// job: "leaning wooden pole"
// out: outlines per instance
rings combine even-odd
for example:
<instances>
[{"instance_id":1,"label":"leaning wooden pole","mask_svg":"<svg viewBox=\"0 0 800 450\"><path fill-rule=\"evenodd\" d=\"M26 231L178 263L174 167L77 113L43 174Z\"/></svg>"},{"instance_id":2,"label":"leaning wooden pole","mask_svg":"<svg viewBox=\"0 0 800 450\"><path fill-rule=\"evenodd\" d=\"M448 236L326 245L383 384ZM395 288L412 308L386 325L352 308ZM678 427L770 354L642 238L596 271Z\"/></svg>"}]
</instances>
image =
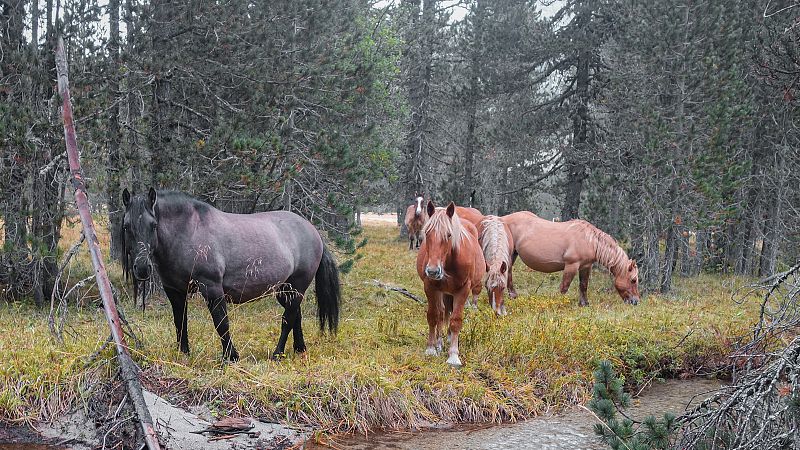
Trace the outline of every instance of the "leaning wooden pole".
<instances>
[{"instance_id":1,"label":"leaning wooden pole","mask_svg":"<svg viewBox=\"0 0 800 450\"><path fill-rule=\"evenodd\" d=\"M158 436L154 429L151 416L145 402L138 370L128 351L108 276L105 268L90 209L85 185L81 169L75 130L73 120L68 78L68 72L63 39L59 38L55 56L58 79L58 89L63 102L62 111L67 152L76 205L81 219L83 232L88 244L97 284L103 303L105 313L115 345L123 379L126 383L129 396L133 403L142 428L146 445L151 450L160 450Z\"/></svg>"}]
</instances>

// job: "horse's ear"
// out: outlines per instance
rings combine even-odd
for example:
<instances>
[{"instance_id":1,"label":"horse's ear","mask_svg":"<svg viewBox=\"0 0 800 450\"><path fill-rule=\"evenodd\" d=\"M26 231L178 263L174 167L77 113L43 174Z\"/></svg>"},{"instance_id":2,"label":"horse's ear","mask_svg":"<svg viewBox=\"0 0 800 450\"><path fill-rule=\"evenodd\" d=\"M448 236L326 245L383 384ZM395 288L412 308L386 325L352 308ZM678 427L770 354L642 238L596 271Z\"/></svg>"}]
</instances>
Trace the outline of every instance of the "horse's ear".
<instances>
[{"instance_id":1,"label":"horse's ear","mask_svg":"<svg viewBox=\"0 0 800 450\"><path fill-rule=\"evenodd\" d=\"M126 208L130 205L131 194L128 190L127 188L124 188L122 195L122 197L123 203Z\"/></svg>"},{"instance_id":2,"label":"horse's ear","mask_svg":"<svg viewBox=\"0 0 800 450\"><path fill-rule=\"evenodd\" d=\"M432 217L434 215L435 211L435 206L432 201L430 199L427 205L427 213L429 217Z\"/></svg>"},{"instance_id":3,"label":"horse's ear","mask_svg":"<svg viewBox=\"0 0 800 450\"><path fill-rule=\"evenodd\" d=\"M507 270L507 263L504 261L502 261L500 268L500 272L501 274L505 274Z\"/></svg>"},{"instance_id":4,"label":"horse's ear","mask_svg":"<svg viewBox=\"0 0 800 450\"><path fill-rule=\"evenodd\" d=\"M629 265L629 272L631 272L637 269L637 264L635 260L631 260L630 264Z\"/></svg>"},{"instance_id":5,"label":"horse's ear","mask_svg":"<svg viewBox=\"0 0 800 450\"><path fill-rule=\"evenodd\" d=\"M446 212L447 216L451 218L454 216L455 212L455 206L454 202L451 201L449 205L447 207Z\"/></svg>"},{"instance_id":6,"label":"horse's ear","mask_svg":"<svg viewBox=\"0 0 800 450\"><path fill-rule=\"evenodd\" d=\"M151 211L154 211L154 208L157 202L157 194L156 190L152 187L151 186L148 193L148 197L149 207Z\"/></svg>"}]
</instances>

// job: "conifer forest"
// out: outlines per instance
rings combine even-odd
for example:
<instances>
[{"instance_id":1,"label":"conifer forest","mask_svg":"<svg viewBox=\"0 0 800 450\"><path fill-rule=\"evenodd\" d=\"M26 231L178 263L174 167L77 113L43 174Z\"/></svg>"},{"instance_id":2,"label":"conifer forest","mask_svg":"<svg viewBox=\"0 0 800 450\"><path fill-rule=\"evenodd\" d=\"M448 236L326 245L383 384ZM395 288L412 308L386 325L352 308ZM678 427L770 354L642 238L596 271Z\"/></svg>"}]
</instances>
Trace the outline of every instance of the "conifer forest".
<instances>
[{"instance_id":1,"label":"conifer forest","mask_svg":"<svg viewBox=\"0 0 800 450\"><path fill-rule=\"evenodd\" d=\"M109 330L87 332L89 321L103 327L88 257L71 261L80 227L66 149L54 53L60 38L65 44L74 119L84 179L117 301L144 347L133 355L141 370L144 387L166 398L166 380L186 380L184 401L208 404L211 385L224 410L317 429L326 436L381 429L416 429L432 417L451 422L512 422L580 403L604 401L598 414L611 425L596 431L612 448L799 448L800 365L800 111L800 3L793 0L0 0L0 342L0 423L30 426L64 414L78 397L89 366L71 366L72 378L39 368L35 374L22 361L42 348L15 351L14 317L26 317L36 341L95 361ZM271 327L260 333L244 308L232 313L231 328L248 375L223 382L205 369L232 355L222 333L223 353L203 301L189 303L193 353L177 351L168 299L156 280L143 287L131 280L124 222L132 197L155 195L151 188L181 191L220 210L241 215L287 209L314 224L341 271L342 314L336 343L315 332L317 300L305 300L308 348L305 361L291 355L264 370L279 332L284 301L244 307L276 316L259 319ZM640 305L624 305L606 276L594 275L588 308L579 308L566 277L543 275L526 260L509 259L520 296L506 299L508 318L465 310L459 383L445 389L452 367L425 356L427 282L415 249L408 250L406 211L421 196L420 210L454 204L499 217L527 210L552 223L583 219L614 238L638 272ZM622 392L658 379L694 376L712 373L752 395L723 394L687 415L636 425L613 419L613 406L625 403ZM104 432L123 448L137 448L143 436L108 419ZM541 317L576 322L552 329L561 339L531 338L527 331L549 329ZM596 331L606 314L642 331ZM247 346L257 334L271 347L262 353ZM584 338L561 334L584 326L593 330ZM568 341L591 343L591 351L565 347ZM117 374L98 369L90 376L107 381ZM545 359L562 351L579 363ZM381 228L366 219L380 214L390 219ZM302 333L294 332L295 352L303 352ZM351 338L360 343L344 361ZM480 293L480 311L486 311L486 290ZM244 401L225 397L234 387ZM374 356L376 367L355 364ZM136 304L153 296L143 313ZM506 336L493 351L494 334ZM580 273L581 302L587 291Z\"/></svg>"}]
</instances>

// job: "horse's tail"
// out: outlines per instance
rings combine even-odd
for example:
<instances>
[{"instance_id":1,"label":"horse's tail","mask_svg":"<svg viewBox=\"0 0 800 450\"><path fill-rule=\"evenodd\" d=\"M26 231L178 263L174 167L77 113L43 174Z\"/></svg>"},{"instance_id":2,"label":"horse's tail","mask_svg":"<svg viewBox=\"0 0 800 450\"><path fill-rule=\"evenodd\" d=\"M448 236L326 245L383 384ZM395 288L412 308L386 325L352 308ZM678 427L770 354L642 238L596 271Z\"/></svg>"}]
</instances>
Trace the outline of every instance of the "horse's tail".
<instances>
[{"instance_id":1,"label":"horse's tail","mask_svg":"<svg viewBox=\"0 0 800 450\"><path fill-rule=\"evenodd\" d=\"M340 298L341 296L338 267L334 258L323 242L323 252L321 260L315 276L315 284L318 307L318 314L320 329L324 331L326 322L328 326L328 330L335 333L338 327Z\"/></svg>"}]
</instances>

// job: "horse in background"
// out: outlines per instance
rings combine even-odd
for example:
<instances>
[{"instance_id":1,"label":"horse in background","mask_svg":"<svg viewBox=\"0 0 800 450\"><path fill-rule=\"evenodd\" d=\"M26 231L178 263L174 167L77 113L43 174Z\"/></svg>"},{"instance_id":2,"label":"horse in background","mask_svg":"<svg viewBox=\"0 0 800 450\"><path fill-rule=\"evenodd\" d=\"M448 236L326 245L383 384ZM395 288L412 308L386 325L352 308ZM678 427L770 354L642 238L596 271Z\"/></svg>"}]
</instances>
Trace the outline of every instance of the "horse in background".
<instances>
[{"instance_id":1,"label":"horse in background","mask_svg":"<svg viewBox=\"0 0 800 450\"><path fill-rule=\"evenodd\" d=\"M501 217L512 233L515 251L511 266L518 255L527 266L540 272L551 273L559 271L564 272L560 288L561 293L566 293L575 275L579 274L580 284L579 305L588 306L587 290L593 262L597 262L609 269L612 275L615 289L625 302L634 305L639 303L638 278L638 268L635 261L630 259L625 252L612 237L585 220L572 220L565 222L553 222L543 219L528 211L521 211Z\"/></svg>"},{"instance_id":2,"label":"horse in background","mask_svg":"<svg viewBox=\"0 0 800 450\"><path fill-rule=\"evenodd\" d=\"M457 367L462 365L459 355L459 333L462 327L464 308L467 298L471 294L475 296L479 295L486 264L478 240L477 228L469 222L460 219L452 202L445 209L437 211L432 201L427 203L427 212L430 217L423 230L424 239L416 260L418 275L423 282L427 301L427 318L429 330L425 354L430 356L439 354L443 347L444 326L449 324L449 351L448 364Z\"/></svg>"},{"instance_id":3,"label":"horse in background","mask_svg":"<svg viewBox=\"0 0 800 450\"><path fill-rule=\"evenodd\" d=\"M480 241L486 264L487 275L485 285L492 308L498 316L503 316L507 314L504 302L504 292L508 286L510 291L512 286L511 261L514 250L514 243L510 229L499 216L487 215L480 223L479 231L480 235Z\"/></svg>"},{"instance_id":4,"label":"horse in background","mask_svg":"<svg viewBox=\"0 0 800 450\"><path fill-rule=\"evenodd\" d=\"M340 289L337 265L316 228L305 219L289 211L277 211L249 214L225 213L208 204L178 192L150 190L146 196L132 196L126 188L123 192L124 215L123 230L127 258L125 268L136 281L149 280L156 269L172 308L178 347L185 354L189 353L187 321L187 294L199 291L205 300L221 341L224 359L235 361L240 357L230 336L226 302L243 303L273 294L284 308L279 340L272 358L283 355L289 332L293 333L293 347L297 354L306 350L301 321L301 303L308 286L315 280L319 325L335 333L339 318Z\"/></svg>"},{"instance_id":5,"label":"horse in background","mask_svg":"<svg viewBox=\"0 0 800 450\"><path fill-rule=\"evenodd\" d=\"M409 250L415 249L419 249L422 241L422 230L429 217L429 216L423 203L425 199L421 196L417 196L412 205L409 205L406 211L404 222L407 228L409 243Z\"/></svg>"}]
</instances>

